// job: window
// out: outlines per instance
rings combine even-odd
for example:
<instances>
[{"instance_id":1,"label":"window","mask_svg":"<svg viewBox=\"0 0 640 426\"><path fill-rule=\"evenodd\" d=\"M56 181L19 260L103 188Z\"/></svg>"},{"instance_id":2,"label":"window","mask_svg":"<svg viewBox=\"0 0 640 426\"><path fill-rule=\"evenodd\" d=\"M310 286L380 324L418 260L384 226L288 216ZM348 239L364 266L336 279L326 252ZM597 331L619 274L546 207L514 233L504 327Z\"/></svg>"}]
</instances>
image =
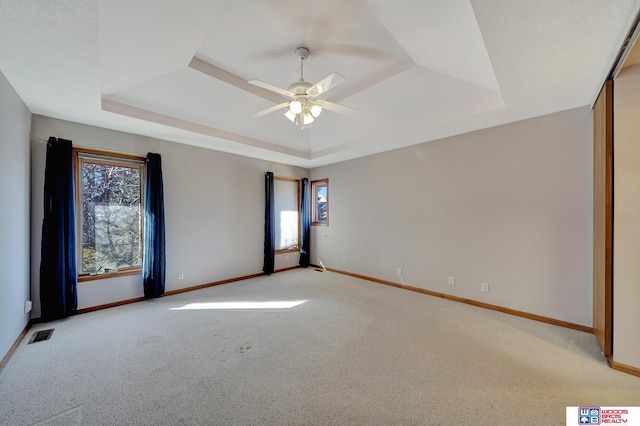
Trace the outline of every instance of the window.
<instances>
[{"instance_id":1,"label":"window","mask_svg":"<svg viewBox=\"0 0 640 426\"><path fill-rule=\"evenodd\" d=\"M93 279L115 274L126 275L140 272L142 260L142 220L144 169L144 158L75 148L76 159L75 164L77 243L77 258L79 281Z\"/></svg>"},{"instance_id":2,"label":"window","mask_svg":"<svg viewBox=\"0 0 640 426\"><path fill-rule=\"evenodd\" d=\"M300 215L300 180L275 176L274 179L274 198L275 220L275 246L276 252L281 251L285 251L298 250L300 245L299 237Z\"/></svg>"},{"instance_id":3,"label":"window","mask_svg":"<svg viewBox=\"0 0 640 426\"><path fill-rule=\"evenodd\" d=\"M311 216L312 225L326 226L329 224L328 195L329 178L318 180L311 182L312 206L311 210L312 218Z\"/></svg>"}]
</instances>

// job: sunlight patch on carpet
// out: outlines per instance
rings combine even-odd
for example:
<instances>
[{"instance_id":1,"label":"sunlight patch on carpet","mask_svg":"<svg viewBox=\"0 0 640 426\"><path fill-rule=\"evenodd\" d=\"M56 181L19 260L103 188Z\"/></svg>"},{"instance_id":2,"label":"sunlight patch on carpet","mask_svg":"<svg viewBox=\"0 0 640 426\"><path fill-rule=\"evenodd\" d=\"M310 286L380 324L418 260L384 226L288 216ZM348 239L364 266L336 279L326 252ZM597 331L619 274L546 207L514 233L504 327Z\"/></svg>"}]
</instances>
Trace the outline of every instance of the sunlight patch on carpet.
<instances>
[{"instance_id":1,"label":"sunlight patch on carpet","mask_svg":"<svg viewBox=\"0 0 640 426\"><path fill-rule=\"evenodd\" d=\"M192 303L176 308L171 308L171 310L242 310L247 309L251 310L256 309L289 309L307 302L309 300L293 300L289 301L250 301L216 302Z\"/></svg>"}]
</instances>

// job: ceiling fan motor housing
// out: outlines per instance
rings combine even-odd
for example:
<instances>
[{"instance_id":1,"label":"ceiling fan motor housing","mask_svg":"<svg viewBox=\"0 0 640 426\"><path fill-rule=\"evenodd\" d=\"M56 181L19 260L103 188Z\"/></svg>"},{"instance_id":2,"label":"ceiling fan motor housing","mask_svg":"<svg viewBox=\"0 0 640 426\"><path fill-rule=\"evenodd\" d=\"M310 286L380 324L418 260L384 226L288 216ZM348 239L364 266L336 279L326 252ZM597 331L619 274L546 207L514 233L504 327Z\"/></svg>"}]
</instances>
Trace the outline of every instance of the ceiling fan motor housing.
<instances>
[{"instance_id":1,"label":"ceiling fan motor housing","mask_svg":"<svg viewBox=\"0 0 640 426\"><path fill-rule=\"evenodd\" d=\"M302 60L306 60L309 55L310 52L308 48L304 47L298 47L295 52L298 59L302 61Z\"/></svg>"},{"instance_id":2,"label":"ceiling fan motor housing","mask_svg":"<svg viewBox=\"0 0 640 426\"><path fill-rule=\"evenodd\" d=\"M298 81L291 84L288 88L288 90L296 95L297 100L302 102L301 97L305 98L307 101L309 96L308 90L313 84L309 82L305 81Z\"/></svg>"}]
</instances>

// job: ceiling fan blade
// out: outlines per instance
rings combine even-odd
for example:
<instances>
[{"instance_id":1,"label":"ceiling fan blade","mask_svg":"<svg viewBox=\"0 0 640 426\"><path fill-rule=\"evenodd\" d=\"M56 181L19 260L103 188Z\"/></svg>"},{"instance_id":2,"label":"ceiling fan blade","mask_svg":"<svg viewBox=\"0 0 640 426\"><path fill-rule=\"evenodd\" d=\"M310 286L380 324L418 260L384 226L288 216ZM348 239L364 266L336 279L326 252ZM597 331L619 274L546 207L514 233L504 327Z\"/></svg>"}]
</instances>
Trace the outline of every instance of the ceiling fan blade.
<instances>
[{"instance_id":1,"label":"ceiling fan blade","mask_svg":"<svg viewBox=\"0 0 640 426\"><path fill-rule=\"evenodd\" d=\"M258 80L251 80L247 82L253 85L279 94L289 98L295 98L295 94L289 91Z\"/></svg>"},{"instance_id":2,"label":"ceiling fan blade","mask_svg":"<svg viewBox=\"0 0 640 426\"><path fill-rule=\"evenodd\" d=\"M351 115L356 113L357 111L356 109L327 101L323 100L316 100L315 103L319 105L324 109L335 112L343 114Z\"/></svg>"},{"instance_id":3,"label":"ceiling fan blade","mask_svg":"<svg viewBox=\"0 0 640 426\"><path fill-rule=\"evenodd\" d=\"M320 95L341 84L345 81L345 78L341 75L337 73L332 73L308 89L307 93L312 97Z\"/></svg>"},{"instance_id":4,"label":"ceiling fan blade","mask_svg":"<svg viewBox=\"0 0 640 426\"><path fill-rule=\"evenodd\" d=\"M279 104L266 109L258 112L251 115L251 117L260 117L273 112L289 107L289 102L286 102Z\"/></svg>"}]
</instances>

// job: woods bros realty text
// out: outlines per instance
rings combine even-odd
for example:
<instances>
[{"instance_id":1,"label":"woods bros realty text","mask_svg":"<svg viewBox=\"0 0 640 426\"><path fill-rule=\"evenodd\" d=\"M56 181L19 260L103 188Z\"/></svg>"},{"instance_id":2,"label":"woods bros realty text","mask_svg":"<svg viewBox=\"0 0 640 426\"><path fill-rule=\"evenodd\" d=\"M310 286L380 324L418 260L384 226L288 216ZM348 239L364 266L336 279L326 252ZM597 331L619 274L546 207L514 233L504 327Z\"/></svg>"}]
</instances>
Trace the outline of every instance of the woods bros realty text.
<instances>
[{"instance_id":1,"label":"woods bros realty text","mask_svg":"<svg viewBox=\"0 0 640 426\"><path fill-rule=\"evenodd\" d=\"M640 426L640 407L609 407L587 406L582 406L578 407L567 407L566 412L566 425L599 425L616 424Z\"/></svg>"}]
</instances>

